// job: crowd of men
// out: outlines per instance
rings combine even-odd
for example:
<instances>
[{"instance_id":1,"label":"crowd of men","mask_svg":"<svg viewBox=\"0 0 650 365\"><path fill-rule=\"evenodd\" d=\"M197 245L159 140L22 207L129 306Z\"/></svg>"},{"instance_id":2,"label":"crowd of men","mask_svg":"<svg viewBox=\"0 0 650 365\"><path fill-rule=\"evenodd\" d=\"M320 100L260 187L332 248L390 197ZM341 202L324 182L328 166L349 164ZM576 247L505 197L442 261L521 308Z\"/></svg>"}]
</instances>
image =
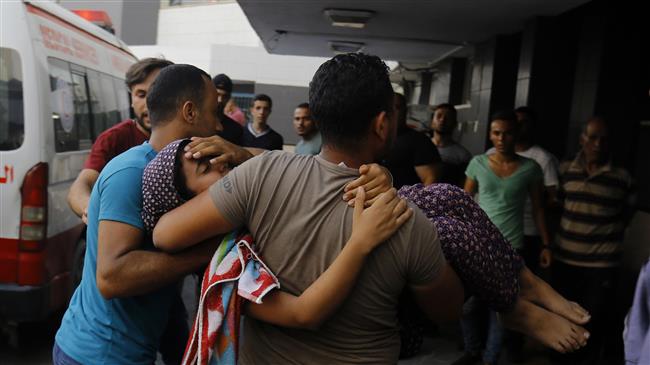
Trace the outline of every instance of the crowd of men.
<instances>
[{"instance_id":1,"label":"crowd of men","mask_svg":"<svg viewBox=\"0 0 650 365\"><path fill-rule=\"evenodd\" d=\"M534 110L527 107L496 113L490 119L489 138L494 148L475 156L453 138L459 118L453 105L447 103L434 106L429 136L407 126L407 98L388 90L381 63L359 56L323 65L310 85L310 102L297 105L291 118L299 141L294 148L297 155L319 155L321 166L311 166L312 172L290 169L291 161L274 161L290 178L300 182L300 190L287 195L303 199L305 204L292 204L294 216L310 216L318 205L315 178L353 177L349 170L370 162L381 162L392 174L394 186L443 183L459 186L472 195L531 270L550 269L552 286L567 298L583 305L591 314L589 343L583 350L553 358L560 364L596 364L602 353L616 286L616 274L624 228L630 215L631 177L625 170L612 164L608 141L612 131L607 121L597 116L586 121L580 137L580 153L561 165L553 155L535 143L533 132L538 122ZM150 363L159 349L166 364L179 363L187 337L186 314L177 289L178 280L203 268L211 258L215 246L209 241L172 255L153 249L151 238L144 234L140 215L142 170L161 148L178 139L200 137L189 154L193 158L216 158L234 167L267 150L283 150L284 138L267 124L274 101L265 93L254 96L246 121L245 114L232 100L233 82L224 73L212 77L189 65L175 65L165 60L148 58L135 63L125 75L130 92L134 116L99 135L83 168L67 196L71 208L89 226L83 280L72 299L56 337L53 355L55 364L79 364L91 359L100 363ZM367 309L374 311L377 321L391 321L385 307L371 302L374 295L390 297L387 306L395 305L402 285L418 288L419 299L439 297L446 290L436 282L434 274L441 272L440 253L423 242L436 240L435 233L412 225L401 230L400 238L413 247L406 253L379 251L361 282L381 286L350 298L361 308L343 310L320 339L317 334L301 335L252 321L247 327L258 348L245 344L242 362L301 360L383 362L393 358L392 338L382 338L366 328L380 325L360 313ZM484 302L474 297L465 300L461 322L465 355L453 364L496 364L505 346L512 362L523 362L523 335L505 330ZM366 74L355 89L324 90L332 74L347 75L339 62L349 62ZM307 266L323 266L322 258L333 255L324 248L294 257L283 251L282 243L278 241L278 261L290 266L299 258ZM288 177L280 178L264 164L257 172L270 174L264 185L254 192L260 201L266 201ZM285 277L288 286L301 288L321 273L311 270L306 277ZM556 229L547 212L560 210L562 215ZM187 102L178 106L178 88L187 90ZM290 230L292 222L281 217L272 222ZM265 335L284 343L285 348L273 348ZM393 111L396 123L394 140L388 130ZM109 165L112 159L135 146L131 153ZM347 354L327 353L329 348L346 348ZM245 185L243 172L229 182ZM395 260L411 260L405 271ZM306 231L297 236L306 241L314 238ZM260 223L251 216L241 217L252 225ZM355 119L370 119L369 124L356 125ZM391 110L384 109L389 91ZM329 233L338 238L345 230ZM268 229L261 234L273 235L277 232ZM167 68L163 80L154 81ZM366 351L370 343L377 351ZM396 243L392 250L404 249ZM368 343L353 343L354 338Z\"/></svg>"}]
</instances>

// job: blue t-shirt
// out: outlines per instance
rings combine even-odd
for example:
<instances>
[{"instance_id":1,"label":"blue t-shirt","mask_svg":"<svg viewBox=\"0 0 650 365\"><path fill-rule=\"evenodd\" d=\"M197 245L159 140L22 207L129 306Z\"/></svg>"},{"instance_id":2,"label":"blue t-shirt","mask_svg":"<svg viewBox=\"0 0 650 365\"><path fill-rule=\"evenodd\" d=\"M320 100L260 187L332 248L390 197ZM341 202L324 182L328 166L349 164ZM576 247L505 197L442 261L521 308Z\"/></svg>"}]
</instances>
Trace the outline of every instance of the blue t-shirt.
<instances>
[{"instance_id":1,"label":"blue t-shirt","mask_svg":"<svg viewBox=\"0 0 650 365\"><path fill-rule=\"evenodd\" d=\"M167 323L169 309L174 288L170 286L145 295L107 300L99 292L96 281L98 226L101 220L117 221L128 224L144 231L144 225L141 218L142 196L141 189L142 175L145 167L157 154L146 141L144 144L132 148L110 161L102 171L93 189L88 207L87 246L81 282L75 291L56 336L56 342L67 355L81 363L108 364L145 364L150 365L154 363L160 338ZM150 239L146 239L141 248L147 250L154 249Z\"/></svg>"}]
</instances>

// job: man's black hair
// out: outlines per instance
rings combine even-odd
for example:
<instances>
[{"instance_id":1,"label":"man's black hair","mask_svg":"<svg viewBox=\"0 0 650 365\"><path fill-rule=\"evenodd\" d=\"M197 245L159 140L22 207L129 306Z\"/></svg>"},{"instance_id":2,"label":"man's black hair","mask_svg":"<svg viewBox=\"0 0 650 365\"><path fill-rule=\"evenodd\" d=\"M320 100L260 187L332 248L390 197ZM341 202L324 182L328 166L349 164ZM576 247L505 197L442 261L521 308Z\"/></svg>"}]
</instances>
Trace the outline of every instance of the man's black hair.
<instances>
[{"instance_id":1,"label":"man's black hair","mask_svg":"<svg viewBox=\"0 0 650 365\"><path fill-rule=\"evenodd\" d=\"M225 93L231 94L233 89L233 85L232 81L227 75L223 74L217 74L212 80L214 85L217 89L221 89L225 91L227 92Z\"/></svg>"},{"instance_id":2,"label":"man's black hair","mask_svg":"<svg viewBox=\"0 0 650 365\"><path fill-rule=\"evenodd\" d=\"M251 106L253 106L255 101L263 101L268 103L270 108L272 108L272 100L269 95L263 94L259 94L255 95L253 100L251 104Z\"/></svg>"},{"instance_id":3,"label":"man's black hair","mask_svg":"<svg viewBox=\"0 0 650 365\"><path fill-rule=\"evenodd\" d=\"M515 113L520 113L526 115L531 122L537 121L537 117L536 113L532 107L526 106L521 106L515 109Z\"/></svg>"},{"instance_id":4,"label":"man's black hair","mask_svg":"<svg viewBox=\"0 0 650 365\"><path fill-rule=\"evenodd\" d=\"M387 66L379 57L358 53L350 53L337 55L320 66L310 83L309 96L310 111L315 120L317 120L324 144L328 144L350 150L355 150L359 148L359 141L365 137L372 120L382 111L393 113L394 93L390 83Z\"/></svg>"},{"instance_id":5,"label":"man's black hair","mask_svg":"<svg viewBox=\"0 0 650 365\"><path fill-rule=\"evenodd\" d=\"M296 109L300 108L309 109L309 103L305 102L301 103L296 106Z\"/></svg>"},{"instance_id":6,"label":"man's black hair","mask_svg":"<svg viewBox=\"0 0 650 365\"><path fill-rule=\"evenodd\" d=\"M505 110L501 110L503 111L498 111L491 115L490 123L496 120L501 120L506 121L512 123L516 125L517 119L516 115L513 111Z\"/></svg>"},{"instance_id":7,"label":"man's black hair","mask_svg":"<svg viewBox=\"0 0 650 365\"><path fill-rule=\"evenodd\" d=\"M147 96L147 106L152 125L155 129L156 126L166 122L173 118L184 102L191 101L199 107L202 105L205 92L205 80L210 80L210 76L205 72L195 66L184 64L177 64L168 66L162 69L151 86Z\"/></svg>"},{"instance_id":8,"label":"man's black hair","mask_svg":"<svg viewBox=\"0 0 650 365\"><path fill-rule=\"evenodd\" d=\"M434 107L434 112L439 109L446 109L452 111L453 113L457 113L455 106L449 103L442 103Z\"/></svg>"}]
</instances>

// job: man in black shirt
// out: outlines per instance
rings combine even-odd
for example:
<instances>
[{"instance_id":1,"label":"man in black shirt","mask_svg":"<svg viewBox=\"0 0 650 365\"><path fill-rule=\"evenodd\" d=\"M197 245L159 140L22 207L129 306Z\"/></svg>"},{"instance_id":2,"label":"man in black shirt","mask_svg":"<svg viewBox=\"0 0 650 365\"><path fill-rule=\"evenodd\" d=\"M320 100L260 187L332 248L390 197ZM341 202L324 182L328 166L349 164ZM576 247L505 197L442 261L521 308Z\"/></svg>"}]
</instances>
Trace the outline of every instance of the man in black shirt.
<instances>
[{"instance_id":1,"label":"man in black shirt","mask_svg":"<svg viewBox=\"0 0 650 365\"><path fill-rule=\"evenodd\" d=\"M221 122L223 130L217 134L230 142L242 146L243 127L240 124L233 120L224 113L225 106L231 97L233 86L231 79L226 74L218 74L213 79L213 83L217 89L219 108L219 119Z\"/></svg>"},{"instance_id":2,"label":"man in black shirt","mask_svg":"<svg viewBox=\"0 0 650 365\"><path fill-rule=\"evenodd\" d=\"M252 118L252 121L248 123L244 129L243 136L242 146L259 148L269 150L283 150L283 137L268 126L267 121L271 113L272 107L272 99L267 95L263 94L259 94L254 97L253 103L250 109Z\"/></svg>"},{"instance_id":3,"label":"man in black shirt","mask_svg":"<svg viewBox=\"0 0 650 365\"><path fill-rule=\"evenodd\" d=\"M410 185L421 183L427 185L437 182L438 172L438 165L440 162L440 157L435 146L427 136L408 127L406 123L406 115L407 113L405 97L401 94L395 93L395 103L398 120L398 129L397 136L390 152L384 163L393 176L394 182L394 186L398 188L404 185Z\"/></svg>"}]
</instances>

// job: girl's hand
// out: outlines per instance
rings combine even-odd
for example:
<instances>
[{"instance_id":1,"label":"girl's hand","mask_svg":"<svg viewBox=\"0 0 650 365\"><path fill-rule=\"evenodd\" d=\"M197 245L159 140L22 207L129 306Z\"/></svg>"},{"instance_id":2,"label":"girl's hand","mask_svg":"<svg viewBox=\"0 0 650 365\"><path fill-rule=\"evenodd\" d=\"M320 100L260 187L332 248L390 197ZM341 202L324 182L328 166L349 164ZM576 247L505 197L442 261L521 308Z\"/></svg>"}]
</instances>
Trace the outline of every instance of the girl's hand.
<instances>
[{"instance_id":1,"label":"girl's hand","mask_svg":"<svg viewBox=\"0 0 650 365\"><path fill-rule=\"evenodd\" d=\"M366 199L366 194L363 187L359 187L356 192L356 197L354 201L353 230L349 243L359 245L363 253L368 253L381 243L385 241L395 233L398 228L412 216L413 212L406 202L398 197L395 189L391 188L389 191L379 194L373 205L368 208L364 209L364 202Z\"/></svg>"},{"instance_id":2,"label":"girl's hand","mask_svg":"<svg viewBox=\"0 0 650 365\"><path fill-rule=\"evenodd\" d=\"M348 202L348 205L353 206L355 203L356 192L358 187L363 187L366 197L365 206L367 207L373 204L378 198L379 194L389 191L392 187L392 177L390 173L386 168L376 164L372 164L368 165L362 165L359 169L360 177L349 183L345 186L343 200Z\"/></svg>"}]
</instances>

